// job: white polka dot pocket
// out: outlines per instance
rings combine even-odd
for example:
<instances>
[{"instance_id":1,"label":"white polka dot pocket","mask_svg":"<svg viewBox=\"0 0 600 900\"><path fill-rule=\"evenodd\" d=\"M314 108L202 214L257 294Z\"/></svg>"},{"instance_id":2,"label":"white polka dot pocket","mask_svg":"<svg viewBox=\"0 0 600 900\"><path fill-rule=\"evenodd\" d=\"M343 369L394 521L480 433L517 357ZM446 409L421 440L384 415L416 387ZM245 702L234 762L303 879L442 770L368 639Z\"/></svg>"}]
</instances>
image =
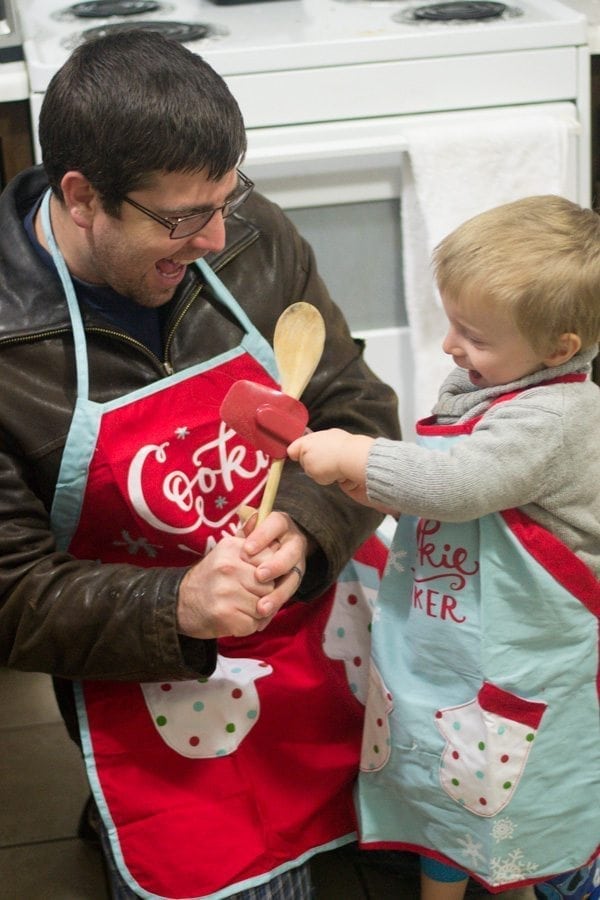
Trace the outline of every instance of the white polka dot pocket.
<instances>
[{"instance_id":1,"label":"white polka dot pocket","mask_svg":"<svg viewBox=\"0 0 600 900\"><path fill-rule=\"evenodd\" d=\"M390 715L393 709L393 698L375 664L371 661L369 669L369 691L364 724L360 764L360 771L369 772L379 771L388 763L391 753L391 734L389 720Z\"/></svg>"},{"instance_id":2,"label":"white polka dot pocket","mask_svg":"<svg viewBox=\"0 0 600 900\"><path fill-rule=\"evenodd\" d=\"M547 705L540 701L528 700L489 683L484 683L475 699L463 705L438 710L435 717L437 726L447 742L442 755L440 770L440 781L447 794L460 804L480 816L491 817L506 807L517 788Z\"/></svg>"},{"instance_id":3,"label":"white polka dot pocket","mask_svg":"<svg viewBox=\"0 0 600 900\"><path fill-rule=\"evenodd\" d=\"M144 683L142 689L145 701L158 733L167 745L182 756L193 758L210 758L228 755L236 750L258 720L260 713L260 703L255 681L273 672L272 667L263 661L249 658L229 658L219 655L215 672L210 678L178 682Z\"/></svg>"}]
</instances>

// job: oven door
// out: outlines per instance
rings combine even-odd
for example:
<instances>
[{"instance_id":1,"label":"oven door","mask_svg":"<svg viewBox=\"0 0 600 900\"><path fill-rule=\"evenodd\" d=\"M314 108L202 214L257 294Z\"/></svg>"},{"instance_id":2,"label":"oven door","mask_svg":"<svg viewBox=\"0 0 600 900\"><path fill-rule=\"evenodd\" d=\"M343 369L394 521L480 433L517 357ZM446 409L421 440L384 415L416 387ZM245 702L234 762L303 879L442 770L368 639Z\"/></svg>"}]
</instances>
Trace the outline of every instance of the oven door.
<instances>
[{"instance_id":1,"label":"oven door","mask_svg":"<svg viewBox=\"0 0 600 900\"><path fill-rule=\"evenodd\" d=\"M580 171L579 129L575 104L561 103L500 109L361 120L248 130L249 148L244 167L260 191L283 208L315 250L319 270L331 294L345 314L354 336L365 341L365 358L370 367L397 391L404 438L414 438L414 420L430 412L419 407L415 386L419 347L411 337L411 318L405 301L406 257L402 232L403 187L406 181L410 131L431 123L480 123L483 130L500 116L514 122L516 117L555 114L567 122L568 143L563 194L586 205L586 174ZM486 196L481 196L480 210L487 208ZM443 356L436 340L436 352ZM440 197L445 189L440 183Z\"/></svg>"}]
</instances>

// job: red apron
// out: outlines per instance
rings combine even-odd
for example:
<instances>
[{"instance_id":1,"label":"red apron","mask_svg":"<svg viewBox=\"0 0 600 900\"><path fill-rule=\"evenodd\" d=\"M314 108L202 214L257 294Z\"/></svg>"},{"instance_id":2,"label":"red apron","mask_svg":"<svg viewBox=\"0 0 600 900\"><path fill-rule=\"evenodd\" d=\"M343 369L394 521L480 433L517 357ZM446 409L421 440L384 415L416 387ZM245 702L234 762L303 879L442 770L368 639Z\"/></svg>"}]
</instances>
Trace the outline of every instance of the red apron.
<instances>
[{"instance_id":1,"label":"red apron","mask_svg":"<svg viewBox=\"0 0 600 900\"><path fill-rule=\"evenodd\" d=\"M372 538L343 571L338 582L318 602L289 602L264 632L246 638L220 640L218 668L210 679L146 684L98 681L75 686L87 773L123 879L143 898L221 898L264 881L320 852L355 838L352 792L358 768L368 665L370 617L386 555L384 546ZM270 461L248 445L219 419L219 407L232 381L245 377L272 386L276 372L271 350L209 267L199 264L219 300L237 316L246 333L241 345L228 353L102 406L87 400L87 358L77 303L64 265L59 267L70 308L77 353L79 397L65 451L52 513L58 541L77 557L145 566L189 565L239 524L234 510L242 503L258 504Z\"/></svg>"}]
</instances>

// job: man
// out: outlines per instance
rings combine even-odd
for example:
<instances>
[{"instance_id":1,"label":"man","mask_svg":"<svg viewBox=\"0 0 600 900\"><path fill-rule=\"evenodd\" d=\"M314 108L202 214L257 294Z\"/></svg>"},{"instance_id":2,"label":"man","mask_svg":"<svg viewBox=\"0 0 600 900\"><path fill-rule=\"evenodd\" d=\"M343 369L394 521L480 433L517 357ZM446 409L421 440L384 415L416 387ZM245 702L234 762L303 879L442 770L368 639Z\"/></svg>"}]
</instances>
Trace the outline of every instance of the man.
<instances>
[{"instance_id":1,"label":"man","mask_svg":"<svg viewBox=\"0 0 600 900\"><path fill-rule=\"evenodd\" d=\"M369 592L384 562L378 546L365 542L380 520L371 510L358 510L339 490L316 488L292 465L285 469L273 514L243 534L235 511L241 503L257 505L269 462L220 421L219 407L231 383L243 377L274 386L278 374L270 346L277 317L290 303L303 299L319 307L328 335L322 360L303 397L313 429L332 426L395 439L399 436L395 395L368 370L317 273L312 252L280 210L258 195L239 167L247 145L239 108L222 80L198 56L154 33L132 31L106 37L80 46L54 78L45 96L38 129L44 165L18 175L0 198L0 376L0 662L13 668L52 673L68 731L83 747L115 897L271 897L299 900L312 896L307 861L315 852L347 843L353 837L352 786L358 763L362 710L348 673L361 666L354 642L339 655L330 646L355 629L354 608L364 574Z\"/></svg>"}]
</instances>

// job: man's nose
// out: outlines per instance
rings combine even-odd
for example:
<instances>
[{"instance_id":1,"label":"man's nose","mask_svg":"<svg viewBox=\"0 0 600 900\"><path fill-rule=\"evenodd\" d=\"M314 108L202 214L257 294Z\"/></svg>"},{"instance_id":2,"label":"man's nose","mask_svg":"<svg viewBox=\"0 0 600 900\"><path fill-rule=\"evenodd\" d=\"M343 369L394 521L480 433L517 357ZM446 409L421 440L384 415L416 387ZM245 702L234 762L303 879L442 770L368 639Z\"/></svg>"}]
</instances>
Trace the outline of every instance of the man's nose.
<instances>
[{"instance_id":1,"label":"man's nose","mask_svg":"<svg viewBox=\"0 0 600 900\"><path fill-rule=\"evenodd\" d=\"M224 248L226 240L225 221L221 211L216 211L208 222L201 231L189 237L189 243L193 246L206 252L220 252Z\"/></svg>"}]
</instances>

